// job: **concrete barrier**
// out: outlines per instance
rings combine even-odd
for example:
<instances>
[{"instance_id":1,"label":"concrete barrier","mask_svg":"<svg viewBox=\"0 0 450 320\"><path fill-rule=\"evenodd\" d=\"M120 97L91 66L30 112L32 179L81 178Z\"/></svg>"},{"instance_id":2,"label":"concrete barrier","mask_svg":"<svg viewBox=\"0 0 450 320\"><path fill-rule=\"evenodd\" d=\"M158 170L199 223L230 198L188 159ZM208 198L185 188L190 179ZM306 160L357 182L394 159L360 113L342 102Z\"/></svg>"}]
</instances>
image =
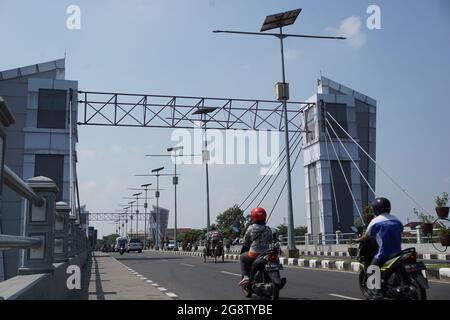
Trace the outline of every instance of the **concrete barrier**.
<instances>
[{"instance_id":1,"label":"concrete barrier","mask_svg":"<svg viewBox=\"0 0 450 320\"><path fill-rule=\"evenodd\" d=\"M439 271L439 279L444 280L450 280L450 268L440 268Z\"/></svg>"},{"instance_id":2,"label":"concrete barrier","mask_svg":"<svg viewBox=\"0 0 450 320\"><path fill-rule=\"evenodd\" d=\"M360 266L361 266L359 262L351 262L350 265L351 270L355 272L359 272L360 270Z\"/></svg>"},{"instance_id":3,"label":"concrete barrier","mask_svg":"<svg viewBox=\"0 0 450 320\"><path fill-rule=\"evenodd\" d=\"M51 273L45 273L25 275L19 275L0 283L0 300L65 300L70 298L71 294L76 292L67 288L67 280L69 276L66 269L71 265L76 265L82 268L85 266L87 260L88 252L86 251L72 258L68 262L60 263L53 263L54 271Z\"/></svg>"}]
</instances>

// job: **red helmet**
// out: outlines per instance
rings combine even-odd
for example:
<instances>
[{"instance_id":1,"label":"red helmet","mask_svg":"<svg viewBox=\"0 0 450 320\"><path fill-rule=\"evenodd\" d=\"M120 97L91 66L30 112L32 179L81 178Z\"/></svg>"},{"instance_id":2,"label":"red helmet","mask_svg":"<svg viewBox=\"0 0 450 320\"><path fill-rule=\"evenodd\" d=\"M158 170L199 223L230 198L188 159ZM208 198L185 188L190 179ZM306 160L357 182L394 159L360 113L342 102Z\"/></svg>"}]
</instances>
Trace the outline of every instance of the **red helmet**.
<instances>
[{"instance_id":1,"label":"red helmet","mask_svg":"<svg viewBox=\"0 0 450 320\"><path fill-rule=\"evenodd\" d=\"M257 222L261 222L266 220L267 214L264 208L260 207L256 207L258 208L254 208L251 212L251 218L254 223Z\"/></svg>"}]
</instances>

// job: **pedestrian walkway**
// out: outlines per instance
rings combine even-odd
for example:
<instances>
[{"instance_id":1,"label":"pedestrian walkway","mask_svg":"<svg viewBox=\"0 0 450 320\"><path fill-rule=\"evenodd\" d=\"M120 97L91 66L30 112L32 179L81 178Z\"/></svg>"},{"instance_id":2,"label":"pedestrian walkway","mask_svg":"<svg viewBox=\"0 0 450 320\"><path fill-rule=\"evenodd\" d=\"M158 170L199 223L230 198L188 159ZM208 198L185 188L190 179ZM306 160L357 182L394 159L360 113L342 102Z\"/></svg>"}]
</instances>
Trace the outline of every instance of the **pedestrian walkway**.
<instances>
[{"instance_id":1,"label":"pedestrian walkway","mask_svg":"<svg viewBox=\"0 0 450 320\"><path fill-rule=\"evenodd\" d=\"M172 299L145 281L141 279L131 272L121 263L108 254L97 252L93 252L83 271L81 287L81 291L78 291L72 298L76 300L169 300Z\"/></svg>"}]
</instances>

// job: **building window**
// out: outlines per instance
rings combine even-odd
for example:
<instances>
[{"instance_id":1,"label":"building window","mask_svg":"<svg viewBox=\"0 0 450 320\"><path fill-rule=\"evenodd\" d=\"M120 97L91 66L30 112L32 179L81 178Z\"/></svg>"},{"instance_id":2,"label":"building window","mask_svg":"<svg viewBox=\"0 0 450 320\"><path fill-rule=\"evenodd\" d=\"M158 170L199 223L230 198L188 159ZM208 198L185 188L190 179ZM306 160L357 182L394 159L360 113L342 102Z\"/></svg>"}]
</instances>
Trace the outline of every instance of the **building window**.
<instances>
[{"instance_id":1,"label":"building window","mask_svg":"<svg viewBox=\"0 0 450 320\"><path fill-rule=\"evenodd\" d=\"M37 127L40 128L58 129L62 129L66 128L66 90L40 89L39 92L38 104L38 108Z\"/></svg>"},{"instance_id":2,"label":"building window","mask_svg":"<svg viewBox=\"0 0 450 320\"><path fill-rule=\"evenodd\" d=\"M53 180L59 188L59 192L56 196L56 201L62 201L63 188L64 166L64 155L54 155L40 154L35 156L35 176L44 176L49 178Z\"/></svg>"},{"instance_id":3,"label":"building window","mask_svg":"<svg viewBox=\"0 0 450 320\"><path fill-rule=\"evenodd\" d=\"M327 102L326 107L327 112L335 119L344 130L348 132L347 108L346 104L328 103ZM334 130L339 138L348 138L347 134L340 128L332 118L328 116L328 120ZM333 131L327 123L327 127L330 135L334 139L336 136Z\"/></svg>"}]
</instances>

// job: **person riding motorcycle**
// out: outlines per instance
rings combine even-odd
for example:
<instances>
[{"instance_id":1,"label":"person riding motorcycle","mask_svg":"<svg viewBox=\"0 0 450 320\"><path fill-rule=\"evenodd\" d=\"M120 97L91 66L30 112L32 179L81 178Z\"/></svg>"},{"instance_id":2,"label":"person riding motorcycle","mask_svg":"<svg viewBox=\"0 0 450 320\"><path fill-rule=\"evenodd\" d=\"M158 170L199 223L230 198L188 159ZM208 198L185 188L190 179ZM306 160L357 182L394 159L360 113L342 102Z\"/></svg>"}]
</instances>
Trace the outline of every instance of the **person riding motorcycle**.
<instances>
[{"instance_id":1,"label":"person riding motorcycle","mask_svg":"<svg viewBox=\"0 0 450 320\"><path fill-rule=\"evenodd\" d=\"M389 257L400 252L401 252L401 238L403 230L403 226L400 220L394 216L390 214L391 210L391 205L389 200L381 197L374 200L371 205L374 213L376 217L370 222L364 235L354 241L358 242L367 241L371 239L375 239L378 245L378 250L370 264L380 267L386 262ZM374 300L382 298L380 289L373 289L372 291Z\"/></svg>"},{"instance_id":2,"label":"person riding motorcycle","mask_svg":"<svg viewBox=\"0 0 450 320\"><path fill-rule=\"evenodd\" d=\"M248 228L245 234L240 259L242 278L238 285L244 285L250 281L251 267L256 258L262 253L268 250L272 241L272 231L270 227L266 226L266 222L267 214L264 208L260 207L252 209L251 216L251 221L252 223Z\"/></svg>"}]
</instances>

